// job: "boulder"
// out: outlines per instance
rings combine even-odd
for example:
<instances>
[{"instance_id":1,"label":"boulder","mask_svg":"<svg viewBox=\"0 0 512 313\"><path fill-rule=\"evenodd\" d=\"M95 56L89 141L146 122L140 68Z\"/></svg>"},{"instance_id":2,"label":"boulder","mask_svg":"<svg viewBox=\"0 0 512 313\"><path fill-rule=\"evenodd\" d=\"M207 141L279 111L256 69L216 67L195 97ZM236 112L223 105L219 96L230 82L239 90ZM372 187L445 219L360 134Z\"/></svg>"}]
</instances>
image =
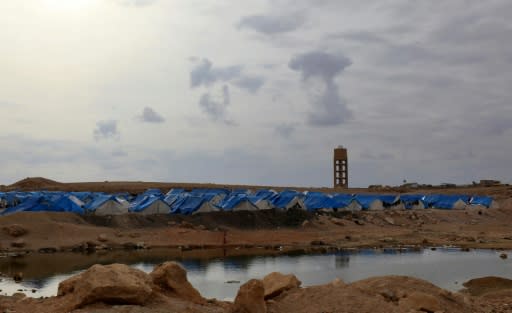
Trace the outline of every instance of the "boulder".
<instances>
[{"instance_id":1,"label":"boulder","mask_svg":"<svg viewBox=\"0 0 512 313\"><path fill-rule=\"evenodd\" d=\"M399 300L399 307L406 312L410 310L416 310L422 312L436 312L440 311L444 309L439 300L434 296L426 293L420 292L413 292L406 297Z\"/></svg>"},{"instance_id":2,"label":"boulder","mask_svg":"<svg viewBox=\"0 0 512 313\"><path fill-rule=\"evenodd\" d=\"M9 225L2 228L3 231L10 236L15 237L19 237L24 235L28 233L28 232L25 228L18 224L11 224L13 225Z\"/></svg>"},{"instance_id":3,"label":"boulder","mask_svg":"<svg viewBox=\"0 0 512 313\"><path fill-rule=\"evenodd\" d=\"M286 275L276 272L274 272L267 275L263 278L264 292L264 299L270 299L275 297L287 290L300 287L301 281L297 279L295 275L291 274Z\"/></svg>"},{"instance_id":4,"label":"boulder","mask_svg":"<svg viewBox=\"0 0 512 313\"><path fill-rule=\"evenodd\" d=\"M395 222L393 218L389 217L385 216L387 217L384 217L384 219L387 223L391 225L395 225Z\"/></svg>"},{"instance_id":5,"label":"boulder","mask_svg":"<svg viewBox=\"0 0 512 313\"><path fill-rule=\"evenodd\" d=\"M18 239L17 239L12 242L11 241L11 246L14 247L19 248L23 248L26 244L25 240L21 238L20 238Z\"/></svg>"},{"instance_id":6,"label":"boulder","mask_svg":"<svg viewBox=\"0 0 512 313\"><path fill-rule=\"evenodd\" d=\"M479 296L483 295L487 293L499 291L504 290L512 290L512 280L500 277L490 276L486 277L472 279L464 283L463 286L467 288L462 291L469 294L473 296Z\"/></svg>"},{"instance_id":7,"label":"boulder","mask_svg":"<svg viewBox=\"0 0 512 313\"><path fill-rule=\"evenodd\" d=\"M333 217L330 219L332 223L337 225L340 226L344 226L345 224L343 220L338 218Z\"/></svg>"},{"instance_id":8,"label":"boulder","mask_svg":"<svg viewBox=\"0 0 512 313\"><path fill-rule=\"evenodd\" d=\"M102 233L103 234L99 234L97 239L99 240L97 241L104 242L108 241L108 236L106 234Z\"/></svg>"},{"instance_id":9,"label":"boulder","mask_svg":"<svg viewBox=\"0 0 512 313\"><path fill-rule=\"evenodd\" d=\"M100 265L96 264L81 274L72 277L60 283L58 289L58 297L70 296L70 310L79 308L88 304L99 302L121 304L129 304L142 305L146 303L152 294L152 285L151 278L146 273L123 264Z\"/></svg>"},{"instance_id":10,"label":"boulder","mask_svg":"<svg viewBox=\"0 0 512 313\"><path fill-rule=\"evenodd\" d=\"M247 282L241 286L239 290L235 299L233 309L233 313L267 313L266 306L264 299L264 286L262 280L252 279Z\"/></svg>"},{"instance_id":11,"label":"boulder","mask_svg":"<svg viewBox=\"0 0 512 313\"><path fill-rule=\"evenodd\" d=\"M200 294L190 283L188 280L186 270L182 266L175 262L166 262L156 266L150 276L154 283L165 290L169 290L176 294L177 297L198 303L204 303L205 299Z\"/></svg>"},{"instance_id":12,"label":"boulder","mask_svg":"<svg viewBox=\"0 0 512 313\"><path fill-rule=\"evenodd\" d=\"M335 278L334 280L330 282L330 285L334 287L343 287L347 285L339 278Z\"/></svg>"}]
</instances>

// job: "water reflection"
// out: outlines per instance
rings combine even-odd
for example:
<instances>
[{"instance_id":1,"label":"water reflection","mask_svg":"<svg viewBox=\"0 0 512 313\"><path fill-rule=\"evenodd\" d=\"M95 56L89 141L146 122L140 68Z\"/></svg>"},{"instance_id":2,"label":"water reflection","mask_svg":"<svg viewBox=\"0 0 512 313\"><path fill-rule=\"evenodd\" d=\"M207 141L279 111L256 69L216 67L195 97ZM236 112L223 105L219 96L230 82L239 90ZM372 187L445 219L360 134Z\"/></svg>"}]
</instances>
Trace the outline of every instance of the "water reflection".
<instances>
[{"instance_id":1,"label":"water reflection","mask_svg":"<svg viewBox=\"0 0 512 313\"><path fill-rule=\"evenodd\" d=\"M359 251L344 251L331 254L315 255L256 255L265 251L225 251L218 249L185 252L176 250L117 251L104 254L95 253L88 255L69 253L51 255L41 254L34 254L19 258L0 258L0 270L6 277L0 283L1 294L11 294L20 289L30 296L48 296L56 294L59 282L94 264L126 263L146 272L152 271L155 265L168 260L177 260L187 269L189 280L206 298L231 299L235 296L240 284L252 278L261 278L271 272L294 273L306 286L326 283L338 277L344 281L350 282L374 276L391 275L408 275L428 280L441 287L452 290L462 289L461 283L472 278L492 275L506 277L512 277L512 260L501 260L497 251L483 250L473 250L469 252L462 252L457 249L448 249L409 251L364 249ZM15 272L24 272L25 281L17 285L10 278ZM253 253L255 256L240 256Z\"/></svg>"}]
</instances>

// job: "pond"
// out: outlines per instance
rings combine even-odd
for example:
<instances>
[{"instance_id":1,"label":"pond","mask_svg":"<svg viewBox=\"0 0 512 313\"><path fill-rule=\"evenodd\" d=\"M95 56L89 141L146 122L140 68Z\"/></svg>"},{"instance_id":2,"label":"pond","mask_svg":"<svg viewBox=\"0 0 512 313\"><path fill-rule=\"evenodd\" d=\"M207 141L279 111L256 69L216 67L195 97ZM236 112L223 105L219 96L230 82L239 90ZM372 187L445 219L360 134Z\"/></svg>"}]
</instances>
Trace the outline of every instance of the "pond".
<instances>
[{"instance_id":1,"label":"pond","mask_svg":"<svg viewBox=\"0 0 512 313\"><path fill-rule=\"evenodd\" d=\"M8 257L0 258L0 271L5 275L0 282L0 294L9 295L21 291L32 297L51 296L56 294L59 282L82 271L93 264L125 263L149 273L156 264L169 260L179 261L187 270L190 282L207 298L233 299L240 285L252 278L261 278L271 272L293 273L307 286L328 283L337 277L348 283L369 277L387 275L407 275L427 280L440 287L454 291L462 289L462 283L470 279L485 276L498 276L512 278L512 260L498 257L503 251L483 250L473 250L465 252L455 248L439 248L434 250L430 249L401 251L392 249L366 249L325 254L287 254L261 256L266 252L255 250L250 251L213 249L184 252L176 250L115 251L103 254L94 253L90 254L65 253L53 254L31 254L18 258ZM20 283L15 283L11 277L17 272L23 272L24 280ZM236 254L257 254L261 255L241 256Z\"/></svg>"}]
</instances>

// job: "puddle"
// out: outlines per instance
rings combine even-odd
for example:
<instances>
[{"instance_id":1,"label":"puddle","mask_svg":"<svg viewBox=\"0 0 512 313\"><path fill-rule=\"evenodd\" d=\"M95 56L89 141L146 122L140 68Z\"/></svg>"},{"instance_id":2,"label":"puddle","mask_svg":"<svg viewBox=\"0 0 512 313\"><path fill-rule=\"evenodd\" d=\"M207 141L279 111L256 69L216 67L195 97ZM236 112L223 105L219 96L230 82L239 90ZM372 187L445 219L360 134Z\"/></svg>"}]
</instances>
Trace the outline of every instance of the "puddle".
<instances>
[{"instance_id":1,"label":"puddle","mask_svg":"<svg viewBox=\"0 0 512 313\"><path fill-rule=\"evenodd\" d=\"M125 263L149 273L156 264L170 260L178 261L187 269L190 282L207 298L233 299L241 283L253 278L261 278L271 272L293 273L307 286L327 283L337 277L346 282L351 282L369 277L387 275L407 275L427 280L440 287L455 291L463 288L462 283L473 278L485 276L497 276L512 278L512 260L499 258L501 251L485 250L472 250L467 253L454 248L440 248L434 251L428 249L417 251L400 252L392 249L376 250L371 249L318 255L277 255L261 256L264 251L256 249L252 251L228 251L220 249L183 251L170 249L135 251L115 251L104 254L93 253L88 255L73 253L43 254L33 254L18 258L12 257L0 258L0 271L5 275L0 282L0 294L9 295L21 291L32 297L50 296L55 295L60 281L80 272L93 264ZM24 281L16 284L11 278L16 272L23 272ZM237 256L246 253L260 254L260 256Z\"/></svg>"}]
</instances>

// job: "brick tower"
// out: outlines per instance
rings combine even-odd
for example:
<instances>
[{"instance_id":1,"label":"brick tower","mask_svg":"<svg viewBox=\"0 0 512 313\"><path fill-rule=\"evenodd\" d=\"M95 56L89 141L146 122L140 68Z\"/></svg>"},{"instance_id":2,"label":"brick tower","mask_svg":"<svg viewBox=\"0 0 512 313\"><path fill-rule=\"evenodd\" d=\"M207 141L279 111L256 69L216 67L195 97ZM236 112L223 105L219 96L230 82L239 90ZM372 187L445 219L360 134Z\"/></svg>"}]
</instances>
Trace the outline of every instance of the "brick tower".
<instances>
[{"instance_id":1,"label":"brick tower","mask_svg":"<svg viewBox=\"0 0 512 313\"><path fill-rule=\"evenodd\" d=\"M343 148L343 146L339 146L334 149L333 167L334 177L334 187L348 188L348 156L347 149Z\"/></svg>"}]
</instances>

